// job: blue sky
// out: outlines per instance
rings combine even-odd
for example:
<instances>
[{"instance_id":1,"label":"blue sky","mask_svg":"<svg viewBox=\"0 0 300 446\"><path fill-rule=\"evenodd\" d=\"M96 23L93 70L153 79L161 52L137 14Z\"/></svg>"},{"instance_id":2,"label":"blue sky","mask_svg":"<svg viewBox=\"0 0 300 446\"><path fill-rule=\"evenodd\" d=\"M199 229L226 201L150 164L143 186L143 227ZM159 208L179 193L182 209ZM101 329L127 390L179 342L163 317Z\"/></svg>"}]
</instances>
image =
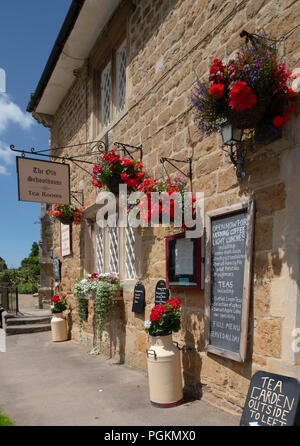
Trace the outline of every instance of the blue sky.
<instances>
[{"instance_id":1,"label":"blue sky","mask_svg":"<svg viewBox=\"0 0 300 446\"><path fill-rule=\"evenodd\" d=\"M40 203L19 202L17 194L16 158L9 149L10 144L14 144L16 148L30 149L31 148L48 148L48 130L34 120L26 111L30 93L34 92L67 12L71 4L71 0L53 0L49 1L33 0L10 0L1 2L0 9L0 68L4 69L6 74L6 94L0 93L0 257L5 259L8 267L19 267L22 259L28 256L33 241L40 241L40 227L39 223L40 209Z\"/></svg>"}]
</instances>

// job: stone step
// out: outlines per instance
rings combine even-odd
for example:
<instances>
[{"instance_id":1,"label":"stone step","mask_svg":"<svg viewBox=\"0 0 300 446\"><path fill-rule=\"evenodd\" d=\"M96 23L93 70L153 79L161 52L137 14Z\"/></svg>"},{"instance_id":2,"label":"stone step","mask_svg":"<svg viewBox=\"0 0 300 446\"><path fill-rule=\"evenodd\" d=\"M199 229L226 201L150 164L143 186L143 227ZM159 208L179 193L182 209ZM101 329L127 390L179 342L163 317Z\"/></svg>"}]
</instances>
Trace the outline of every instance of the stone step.
<instances>
[{"instance_id":1,"label":"stone step","mask_svg":"<svg viewBox=\"0 0 300 446\"><path fill-rule=\"evenodd\" d=\"M49 324L51 321L51 316L44 316L42 317L19 317L7 318L6 321L6 325L9 326L21 325L44 324Z\"/></svg>"},{"instance_id":2,"label":"stone step","mask_svg":"<svg viewBox=\"0 0 300 446\"><path fill-rule=\"evenodd\" d=\"M36 324L15 325L11 325L6 327L6 334L7 336L12 335L41 332L46 331L50 331L51 329L51 324L38 324L34 323Z\"/></svg>"}]
</instances>

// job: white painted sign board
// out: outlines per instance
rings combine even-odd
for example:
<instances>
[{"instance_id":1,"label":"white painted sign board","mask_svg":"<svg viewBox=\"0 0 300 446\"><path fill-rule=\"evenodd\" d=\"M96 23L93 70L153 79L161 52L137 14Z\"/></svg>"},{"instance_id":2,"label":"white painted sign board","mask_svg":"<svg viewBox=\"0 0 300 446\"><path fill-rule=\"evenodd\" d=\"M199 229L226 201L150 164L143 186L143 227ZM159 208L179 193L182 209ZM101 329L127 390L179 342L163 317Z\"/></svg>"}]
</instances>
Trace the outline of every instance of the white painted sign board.
<instances>
[{"instance_id":1,"label":"white painted sign board","mask_svg":"<svg viewBox=\"0 0 300 446\"><path fill-rule=\"evenodd\" d=\"M65 225L61 223L61 254L62 256L66 256L71 254L71 225Z\"/></svg>"}]
</instances>

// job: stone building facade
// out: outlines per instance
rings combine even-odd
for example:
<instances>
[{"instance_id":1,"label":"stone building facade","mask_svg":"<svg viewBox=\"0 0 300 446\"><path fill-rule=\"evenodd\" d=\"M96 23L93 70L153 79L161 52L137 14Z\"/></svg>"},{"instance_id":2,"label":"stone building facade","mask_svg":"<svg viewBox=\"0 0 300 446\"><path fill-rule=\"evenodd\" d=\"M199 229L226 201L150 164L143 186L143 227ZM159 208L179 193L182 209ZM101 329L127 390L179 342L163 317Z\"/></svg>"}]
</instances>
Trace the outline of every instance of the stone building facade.
<instances>
[{"instance_id":1,"label":"stone building facade","mask_svg":"<svg viewBox=\"0 0 300 446\"><path fill-rule=\"evenodd\" d=\"M246 178L241 182L237 181L235 170L226 153L222 150L221 137L217 134L204 138L195 125L191 103L191 90L196 77L206 78L212 61L216 58L227 60L241 43L240 32L244 29L251 33L263 29L279 42L279 49L291 70L300 64L299 20L300 4L293 0L241 0L237 2L213 0L141 0L117 2L112 11L108 6L107 17L91 47L83 52L65 93L59 93L61 86L49 81L35 106L31 110L36 118L50 129L51 149L70 145L74 148L51 151L52 157L82 154L86 149L84 142L105 140L111 150L115 141L143 147L143 164L148 174L158 179L162 174L161 156L185 160L192 156L192 191L205 193L205 212L253 198L256 205L253 265L249 318L247 359L241 363L204 351L204 291L173 291L172 296L182 298L182 330L174 336L182 350L182 364L185 389L195 396L202 396L227 410L240 411L243 406L251 377L258 369L300 378L300 353L291 347L300 326L300 249L298 196L300 188L300 128L299 105L290 122L286 124L281 138L270 144L254 148L248 155L245 166ZM102 355L146 371L146 350L150 340L144 331L144 320L149 318L150 309L154 304L154 291L157 281L165 278L165 244L166 228L146 229L143 237L136 233L135 248L135 275L128 278L124 266L126 259L126 231L119 233L119 271L123 286L123 300L118 302L114 318L102 347ZM89 301L88 319L80 331L73 288L76 279L94 271L97 253L95 238L96 199L98 191L93 187L88 172L71 163L71 189L78 190L79 182L83 186L85 218L81 226L72 226L72 255L61 257L59 223L53 226L53 255L60 257L62 264L60 290L70 298L70 326L72 339L91 348L95 342L93 300ZM101 101L101 80L109 63L112 69L109 120L103 122L103 108L108 105ZM137 315L131 311L134 285L138 279L143 281L146 291L145 315ZM118 92L118 56L126 45L126 88L121 107ZM68 55L80 58L70 52L72 33L66 41L63 54L56 64L61 70ZM77 32L85 13L93 14L86 0L72 32ZM59 99L47 109L51 93L56 91Z\"/></svg>"}]
</instances>

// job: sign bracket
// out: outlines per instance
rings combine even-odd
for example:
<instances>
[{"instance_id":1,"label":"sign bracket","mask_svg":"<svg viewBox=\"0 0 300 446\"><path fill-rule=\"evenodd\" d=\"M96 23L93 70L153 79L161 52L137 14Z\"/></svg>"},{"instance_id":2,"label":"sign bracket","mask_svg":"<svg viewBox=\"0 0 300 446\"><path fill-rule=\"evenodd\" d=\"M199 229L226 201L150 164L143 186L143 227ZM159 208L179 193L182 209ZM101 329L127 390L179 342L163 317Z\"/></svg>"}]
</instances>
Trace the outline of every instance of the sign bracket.
<instances>
[{"instance_id":1,"label":"sign bracket","mask_svg":"<svg viewBox=\"0 0 300 446\"><path fill-rule=\"evenodd\" d=\"M114 144L117 148L118 149L123 151L124 156L127 155L132 159L134 159L132 155L132 153L139 151L140 155L140 162L142 161L143 155L143 148L142 144L139 146L134 146L127 144L126 144L119 142L115 142Z\"/></svg>"},{"instance_id":2,"label":"sign bracket","mask_svg":"<svg viewBox=\"0 0 300 446\"><path fill-rule=\"evenodd\" d=\"M162 157L161 156L160 161L164 170L168 176L169 177L168 173L165 167L165 162L167 162L168 163L183 175L190 180L190 184L192 185L192 157L190 157L185 160L181 160L170 158ZM174 162L177 163L185 163L189 165L189 171L187 175L183 170L182 170L175 165Z\"/></svg>"},{"instance_id":3,"label":"sign bracket","mask_svg":"<svg viewBox=\"0 0 300 446\"><path fill-rule=\"evenodd\" d=\"M71 191L71 195L74 200L81 206L85 205L84 204L84 198L83 191ZM77 199L75 195L74 197L74 194L78 194L81 195L81 199Z\"/></svg>"}]
</instances>

